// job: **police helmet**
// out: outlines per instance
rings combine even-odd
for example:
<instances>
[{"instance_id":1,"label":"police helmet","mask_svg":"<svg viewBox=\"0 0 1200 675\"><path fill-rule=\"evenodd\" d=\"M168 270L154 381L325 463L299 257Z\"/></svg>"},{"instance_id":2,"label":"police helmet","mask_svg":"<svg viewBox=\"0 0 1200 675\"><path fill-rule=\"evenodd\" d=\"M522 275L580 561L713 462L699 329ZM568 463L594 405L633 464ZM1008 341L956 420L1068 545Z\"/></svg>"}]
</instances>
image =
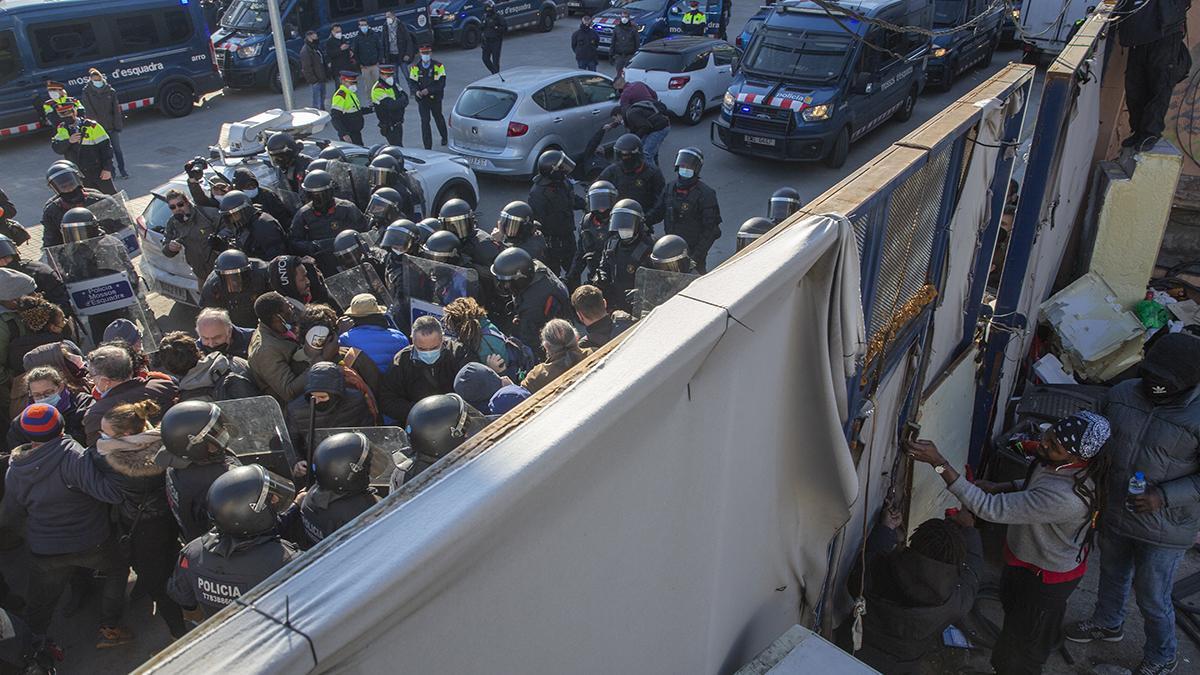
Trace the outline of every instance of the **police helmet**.
<instances>
[{"instance_id":1,"label":"police helmet","mask_svg":"<svg viewBox=\"0 0 1200 675\"><path fill-rule=\"evenodd\" d=\"M410 410L407 418L408 436L412 449L417 455L414 465L414 472L418 473L449 453L466 440L471 409L458 394L438 394L421 399Z\"/></svg>"},{"instance_id":2,"label":"police helmet","mask_svg":"<svg viewBox=\"0 0 1200 675\"><path fill-rule=\"evenodd\" d=\"M642 156L643 148L642 140L637 135L630 133L626 133L618 138L614 144L613 148L615 156L622 166L628 169L633 169L639 166L643 160Z\"/></svg>"},{"instance_id":3,"label":"police helmet","mask_svg":"<svg viewBox=\"0 0 1200 675\"><path fill-rule=\"evenodd\" d=\"M643 207L635 200L631 199L622 199L614 205L609 222L609 232L616 232L622 241L629 241L639 237L644 230L645 218Z\"/></svg>"},{"instance_id":4,"label":"police helmet","mask_svg":"<svg viewBox=\"0 0 1200 675\"><path fill-rule=\"evenodd\" d=\"M239 293L246 287L251 267L249 259L244 252L234 249L229 249L219 254L215 262L215 270L224 284L226 291L230 293Z\"/></svg>"},{"instance_id":5,"label":"police helmet","mask_svg":"<svg viewBox=\"0 0 1200 675\"><path fill-rule=\"evenodd\" d=\"M767 218L776 225L788 217L800 210L803 204L798 191L789 187L784 187L775 191L769 199Z\"/></svg>"},{"instance_id":6,"label":"police helmet","mask_svg":"<svg viewBox=\"0 0 1200 675\"><path fill-rule=\"evenodd\" d=\"M533 211L529 204L523 201L514 201L506 205L499 215L496 228L507 238L514 238L522 234L528 234L532 228L533 220Z\"/></svg>"},{"instance_id":7,"label":"police helmet","mask_svg":"<svg viewBox=\"0 0 1200 675\"><path fill-rule=\"evenodd\" d=\"M75 164L67 161L61 161L51 164L46 173L46 180L48 185L55 194L65 195L83 187L83 175Z\"/></svg>"},{"instance_id":8,"label":"police helmet","mask_svg":"<svg viewBox=\"0 0 1200 675\"><path fill-rule=\"evenodd\" d=\"M307 166L306 175L315 171L328 171L329 160L319 158L311 160Z\"/></svg>"},{"instance_id":9,"label":"police helmet","mask_svg":"<svg viewBox=\"0 0 1200 675\"><path fill-rule=\"evenodd\" d=\"M650 258L655 269L664 271L688 273L693 271L693 264L689 254L687 243L683 238L677 235L665 235L658 240L653 247Z\"/></svg>"},{"instance_id":10,"label":"police helmet","mask_svg":"<svg viewBox=\"0 0 1200 675\"><path fill-rule=\"evenodd\" d=\"M351 494L365 491L369 488L371 449L370 444L365 435L357 432L342 432L327 437L318 444L313 453L313 463L316 480L321 489L340 494Z\"/></svg>"},{"instance_id":11,"label":"police helmet","mask_svg":"<svg viewBox=\"0 0 1200 675\"><path fill-rule=\"evenodd\" d=\"M554 149L543 151L538 159L537 169L540 176L550 178L563 178L569 175L575 168L576 164L568 155L560 150Z\"/></svg>"},{"instance_id":12,"label":"police helmet","mask_svg":"<svg viewBox=\"0 0 1200 675\"><path fill-rule=\"evenodd\" d=\"M452 232L460 239L467 239L476 228L475 214L468 203L464 199L454 198L445 202L439 210L438 216L443 229Z\"/></svg>"},{"instance_id":13,"label":"police helmet","mask_svg":"<svg viewBox=\"0 0 1200 675\"><path fill-rule=\"evenodd\" d=\"M401 147L394 145L387 145L382 147L372 159L382 156L389 156L393 158L397 161L397 165L396 170L400 172L404 171L406 166L405 164L406 160Z\"/></svg>"},{"instance_id":14,"label":"police helmet","mask_svg":"<svg viewBox=\"0 0 1200 675\"><path fill-rule=\"evenodd\" d=\"M0 234L0 257L5 257L18 258L19 256L15 243L6 235Z\"/></svg>"},{"instance_id":15,"label":"police helmet","mask_svg":"<svg viewBox=\"0 0 1200 675\"><path fill-rule=\"evenodd\" d=\"M510 247L499 253L491 264L490 271L496 280L499 291L504 295L515 296L529 286L532 282L535 270L535 265L532 257L526 250L516 247Z\"/></svg>"},{"instance_id":16,"label":"police helmet","mask_svg":"<svg viewBox=\"0 0 1200 675\"><path fill-rule=\"evenodd\" d=\"M377 187L395 185L400 172L399 163L393 156L382 154L373 159L370 163L368 169L368 177L370 185Z\"/></svg>"},{"instance_id":17,"label":"police helmet","mask_svg":"<svg viewBox=\"0 0 1200 675\"><path fill-rule=\"evenodd\" d=\"M363 260L367 248L359 233L353 230L343 230L337 234L334 240L333 252L338 265L342 269L347 269L358 264Z\"/></svg>"},{"instance_id":18,"label":"police helmet","mask_svg":"<svg viewBox=\"0 0 1200 675\"><path fill-rule=\"evenodd\" d=\"M592 183L587 192L587 204L589 211L598 212L607 212L612 209L619 197L617 188L610 182L601 180Z\"/></svg>"},{"instance_id":19,"label":"police helmet","mask_svg":"<svg viewBox=\"0 0 1200 675\"><path fill-rule=\"evenodd\" d=\"M345 155L343 151L337 147L330 145L323 148L319 153L317 157L331 161L345 161Z\"/></svg>"},{"instance_id":20,"label":"police helmet","mask_svg":"<svg viewBox=\"0 0 1200 675\"><path fill-rule=\"evenodd\" d=\"M276 527L276 516L290 506L295 497L295 485L289 480L271 472L257 463L232 468L217 478L209 488L207 496L209 514L217 529L224 535L238 537L253 537L273 531Z\"/></svg>"},{"instance_id":21,"label":"police helmet","mask_svg":"<svg viewBox=\"0 0 1200 675\"><path fill-rule=\"evenodd\" d=\"M389 187L380 187L375 189L368 202L365 213L371 220L378 224L391 222L400 216L400 205L403 197L394 189Z\"/></svg>"},{"instance_id":22,"label":"police helmet","mask_svg":"<svg viewBox=\"0 0 1200 675\"><path fill-rule=\"evenodd\" d=\"M754 217L745 221L736 233L736 250L740 251L774 227L775 223L768 219L763 217Z\"/></svg>"},{"instance_id":23,"label":"police helmet","mask_svg":"<svg viewBox=\"0 0 1200 675\"><path fill-rule=\"evenodd\" d=\"M242 226L247 224L251 221L254 211L254 205L252 199L241 190L231 190L222 197L219 203L221 216L227 219L236 226Z\"/></svg>"},{"instance_id":24,"label":"police helmet","mask_svg":"<svg viewBox=\"0 0 1200 675\"><path fill-rule=\"evenodd\" d=\"M162 440L165 450L176 457L198 463L210 463L215 458L223 455L228 448L232 435L219 407L213 403L193 400L181 402L168 408L162 419L160 427Z\"/></svg>"},{"instance_id":25,"label":"police helmet","mask_svg":"<svg viewBox=\"0 0 1200 675\"><path fill-rule=\"evenodd\" d=\"M677 154L674 167L677 173L683 178L688 178L699 177L703 163L703 153L699 148L693 147L686 147L679 150ZM691 171L691 175L685 176L680 170Z\"/></svg>"},{"instance_id":26,"label":"police helmet","mask_svg":"<svg viewBox=\"0 0 1200 675\"><path fill-rule=\"evenodd\" d=\"M431 234L422 246L421 251L422 257L435 261L453 264L457 264L460 259L459 249L461 240L452 232L443 230Z\"/></svg>"},{"instance_id":27,"label":"police helmet","mask_svg":"<svg viewBox=\"0 0 1200 675\"><path fill-rule=\"evenodd\" d=\"M321 170L310 170L305 176L301 186L313 208L322 211L328 210L334 203L334 179L328 172Z\"/></svg>"},{"instance_id":28,"label":"police helmet","mask_svg":"<svg viewBox=\"0 0 1200 675\"><path fill-rule=\"evenodd\" d=\"M88 208L77 207L69 210L64 214L61 220L61 229L64 242L77 242L100 236L101 232L96 216Z\"/></svg>"},{"instance_id":29,"label":"police helmet","mask_svg":"<svg viewBox=\"0 0 1200 675\"><path fill-rule=\"evenodd\" d=\"M291 134L283 132L270 135L266 143L266 149L272 164L282 169L287 169L294 163L299 154L301 145Z\"/></svg>"},{"instance_id":30,"label":"police helmet","mask_svg":"<svg viewBox=\"0 0 1200 675\"><path fill-rule=\"evenodd\" d=\"M418 237L418 241L420 245L424 245L433 234L441 230L441 222L438 218L432 217L428 217L416 223L416 229Z\"/></svg>"}]
</instances>

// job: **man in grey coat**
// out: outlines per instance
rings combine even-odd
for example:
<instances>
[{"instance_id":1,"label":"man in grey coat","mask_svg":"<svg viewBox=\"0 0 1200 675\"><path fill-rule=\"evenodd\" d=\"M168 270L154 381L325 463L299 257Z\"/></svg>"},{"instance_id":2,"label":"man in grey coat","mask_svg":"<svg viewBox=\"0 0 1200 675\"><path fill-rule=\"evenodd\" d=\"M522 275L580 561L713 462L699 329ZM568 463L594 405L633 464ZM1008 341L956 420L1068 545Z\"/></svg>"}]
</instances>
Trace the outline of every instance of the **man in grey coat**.
<instances>
[{"instance_id":1,"label":"man in grey coat","mask_svg":"<svg viewBox=\"0 0 1200 675\"><path fill-rule=\"evenodd\" d=\"M88 71L89 83L85 86L81 96L81 100L91 119L99 123L109 135L117 170L121 178L126 179L130 177L126 170L120 138L123 127L123 117L117 92L107 81L99 70L92 68Z\"/></svg>"}]
</instances>

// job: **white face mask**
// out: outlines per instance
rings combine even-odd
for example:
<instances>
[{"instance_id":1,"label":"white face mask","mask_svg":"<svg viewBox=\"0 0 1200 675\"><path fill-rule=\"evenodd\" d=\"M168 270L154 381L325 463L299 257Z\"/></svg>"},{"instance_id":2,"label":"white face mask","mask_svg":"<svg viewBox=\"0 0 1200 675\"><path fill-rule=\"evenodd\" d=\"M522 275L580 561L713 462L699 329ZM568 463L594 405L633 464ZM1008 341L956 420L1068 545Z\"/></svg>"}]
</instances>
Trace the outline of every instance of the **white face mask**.
<instances>
[{"instance_id":1,"label":"white face mask","mask_svg":"<svg viewBox=\"0 0 1200 675\"><path fill-rule=\"evenodd\" d=\"M422 63L426 64L430 63L431 59L431 55L425 54L424 54L420 56Z\"/></svg>"},{"instance_id":2,"label":"white face mask","mask_svg":"<svg viewBox=\"0 0 1200 675\"><path fill-rule=\"evenodd\" d=\"M387 76L388 77L383 77L382 80L384 83L389 85L393 84L394 78Z\"/></svg>"},{"instance_id":3,"label":"white face mask","mask_svg":"<svg viewBox=\"0 0 1200 675\"><path fill-rule=\"evenodd\" d=\"M342 37L342 33L339 31L337 31L332 33L332 35L335 39L339 39Z\"/></svg>"},{"instance_id":4,"label":"white face mask","mask_svg":"<svg viewBox=\"0 0 1200 675\"><path fill-rule=\"evenodd\" d=\"M348 84L344 86L351 92L356 92L358 87L354 84Z\"/></svg>"},{"instance_id":5,"label":"white face mask","mask_svg":"<svg viewBox=\"0 0 1200 675\"><path fill-rule=\"evenodd\" d=\"M621 19L621 23L627 25L629 22L629 18L627 17L622 17Z\"/></svg>"},{"instance_id":6,"label":"white face mask","mask_svg":"<svg viewBox=\"0 0 1200 675\"><path fill-rule=\"evenodd\" d=\"M395 23L395 18L393 17L388 17L385 21L390 25L394 25Z\"/></svg>"},{"instance_id":7,"label":"white face mask","mask_svg":"<svg viewBox=\"0 0 1200 675\"><path fill-rule=\"evenodd\" d=\"M58 100L62 98L63 94L61 91L51 91L50 96L52 100Z\"/></svg>"}]
</instances>

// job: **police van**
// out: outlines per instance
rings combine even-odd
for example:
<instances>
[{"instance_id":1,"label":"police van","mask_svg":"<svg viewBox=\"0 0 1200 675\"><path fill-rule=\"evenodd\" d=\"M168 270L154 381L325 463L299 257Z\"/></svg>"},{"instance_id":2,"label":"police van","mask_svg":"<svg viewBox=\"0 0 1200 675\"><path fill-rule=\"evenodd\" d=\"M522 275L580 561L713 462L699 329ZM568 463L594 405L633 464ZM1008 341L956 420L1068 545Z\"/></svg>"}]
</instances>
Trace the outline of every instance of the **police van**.
<instances>
[{"instance_id":1,"label":"police van","mask_svg":"<svg viewBox=\"0 0 1200 675\"><path fill-rule=\"evenodd\" d=\"M623 13L628 12L639 34L639 45L665 37L671 33L682 33L682 15L689 10L690 0L613 0L611 7L596 14L593 18L592 26L599 36L599 53L605 55L610 53L613 30L618 24ZM703 0L708 28L704 34L716 37L719 31L720 19L724 0Z\"/></svg>"},{"instance_id":2,"label":"police van","mask_svg":"<svg viewBox=\"0 0 1200 675\"><path fill-rule=\"evenodd\" d=\"M930 83L948 89L959 74L976 65L988 66L1000 43L1005 7L987 0L935 0L934 28L939 31L965 25L970 21L974 21L970 29L940 34L934 37L931 56L927 66L927 75Z\"/></svg>"},{"instance_id":3,"label":"police van","mask_svg":"<svg viewBox=\"0 0 1200 675\"><path fill-rule=\"evenodd\" d=\"M418 44L431 42L429 0L280 0L279 4L293 82L299 82L299 53L305 32L315 30L322 43L328 38L332 25L339 25L348 39L358 35L358 19L367 18L372 32L383 33L386 12L390 11L407 26ZM235 88L269 86L276 90L280 88L278 68L265 0L233 0L220 20L220 28L213 36L217 61L226 85Z\"/></svg>"},{"instance_id":4,"label":"police van","mask_svg":"<svg viewBox=\"0 0 1200 675\"><path fill-rule=\"evenodd\" d=\"M925 67L930 51L930 38L916 34L885 30L873 19L904 26L931 27L933 10L931 0L844 0L837 3L844 11L829 10L806 0L781 0L750 40L733 83L724 96L720 118L712 124L710 133L713 144L735 153L785 160L824 160L831 168L843 166L851 143L890 119L910 119L917 98L925 86Z\"/></svg>"},{"instance_id":5,"label":"police van","mask_svg":"<svg viewBox=\"0 0 1200 675\"><path fill-rule=\"evenodd\" d=\"M157 106L163 114L177 118L189 114L199 97L222 88L200 3L194 0L120 0L101 4L87 0L1 0L0 5L0 138L46 129L42 106L47 97L46 80L65 83L68 95L79 97L87 84L89 67L99 69L118 92L123 110Z\"/></svg>"},{"instance_id":6,"label":"police van","mask_svg":"<svg viewBox=\"0 0 1200 675\"><path fill-rule=\"evenodd\" d=\"M431 5L430 11L436 44L458 44L467 49L471 49L479 45L484 14L484 0L435 0ZM558 19L566 16L567 3L550 0L496 0L496 12L506 20L510 31L534 27L541 32L550 32Z\"/></svg>"}]
</instances>

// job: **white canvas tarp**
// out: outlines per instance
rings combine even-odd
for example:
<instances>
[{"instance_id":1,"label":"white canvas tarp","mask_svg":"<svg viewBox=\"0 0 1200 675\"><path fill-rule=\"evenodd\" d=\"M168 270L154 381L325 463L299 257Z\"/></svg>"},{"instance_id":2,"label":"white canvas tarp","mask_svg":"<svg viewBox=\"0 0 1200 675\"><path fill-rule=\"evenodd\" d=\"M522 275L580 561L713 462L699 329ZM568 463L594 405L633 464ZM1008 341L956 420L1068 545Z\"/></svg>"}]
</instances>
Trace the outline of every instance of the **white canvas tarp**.
<instances>
[{"instance_id":1,"label":"white canvas tarp","mask_svg":"<svg viewBox=\"0 0 1200 675\"><path fill-rule=\"evenodd\" d=\"M351 535L306 555L244 599L254 609L227 610L146 667L166 672L262 672L564 673L733 672L795 623L806 623L825 581L829 546L860 490L843 431L847 384L863 342L856 247L845 219L815 217L796 224L700 279L645 318L632 333L569 386L525 405L544 406L490 447L453 467L407 502L403 490L350 526Z\"/></svg>"}]
</instances>

